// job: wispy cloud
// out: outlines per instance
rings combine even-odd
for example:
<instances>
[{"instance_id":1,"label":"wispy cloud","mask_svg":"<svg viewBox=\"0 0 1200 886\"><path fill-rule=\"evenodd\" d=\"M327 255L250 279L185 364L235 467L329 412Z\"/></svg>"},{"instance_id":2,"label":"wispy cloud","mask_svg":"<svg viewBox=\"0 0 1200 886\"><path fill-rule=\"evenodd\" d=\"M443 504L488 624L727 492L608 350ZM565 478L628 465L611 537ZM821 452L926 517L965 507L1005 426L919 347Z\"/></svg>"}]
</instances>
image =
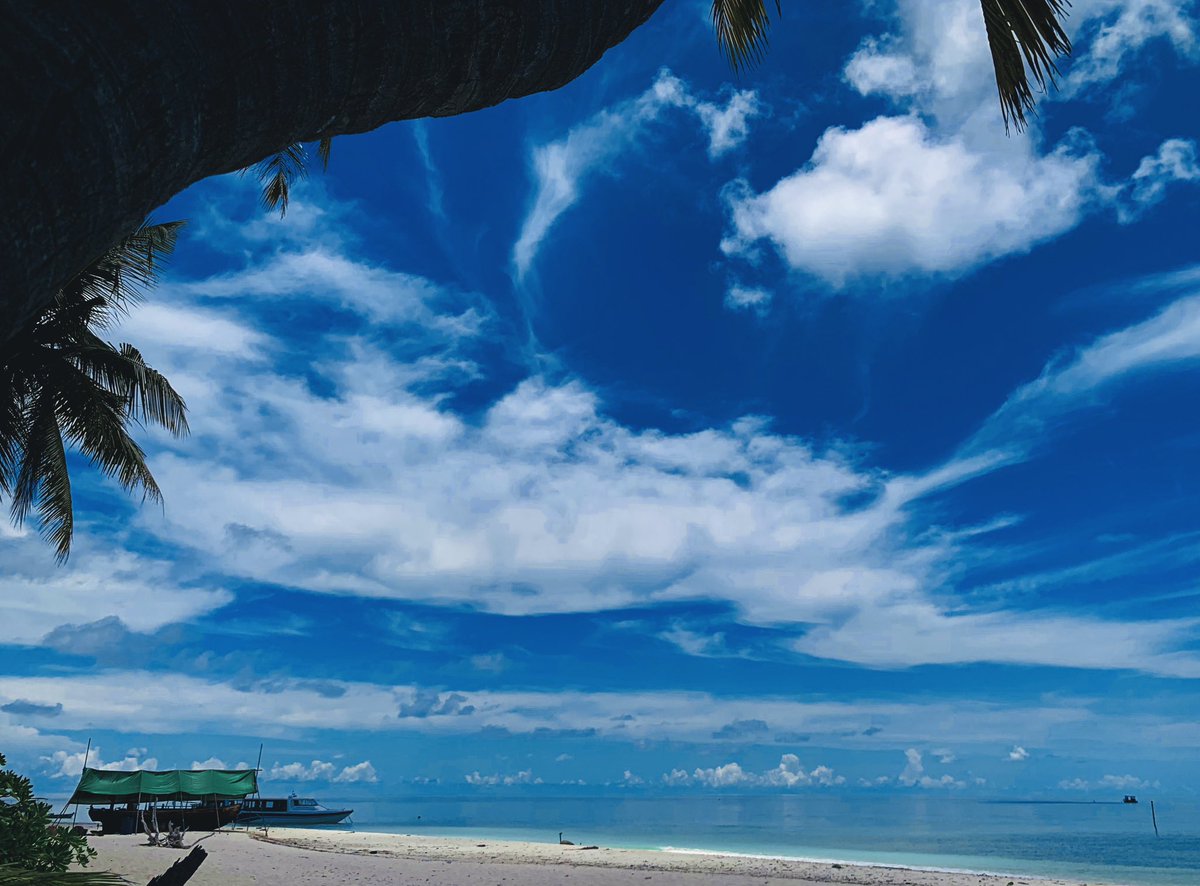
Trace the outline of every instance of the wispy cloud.
<instances>
[{"instance_id":1,"label":"wispy cloud","mask_svg":"<svg viewBox=\"0 0 1200 886\"><path fill-rule=\"evenodd\" d=\"M636 98L602 111L571 129L564 138L538 146L532 152L532 164L536 187L532 203L513 249L513 262L519 279L527 273L542 243L559 217L578 200L584 183L597 173L613 174L613 163L622 155L638 146L654 124L670 109L686 109L695 115L709 136L708 154L713 160L734 148L747 137L750 119L762 113L762 107L753 91L733 92L724 105L697 98L685 82L664 69L646 92Z\"/></svg>"}]
</instances>

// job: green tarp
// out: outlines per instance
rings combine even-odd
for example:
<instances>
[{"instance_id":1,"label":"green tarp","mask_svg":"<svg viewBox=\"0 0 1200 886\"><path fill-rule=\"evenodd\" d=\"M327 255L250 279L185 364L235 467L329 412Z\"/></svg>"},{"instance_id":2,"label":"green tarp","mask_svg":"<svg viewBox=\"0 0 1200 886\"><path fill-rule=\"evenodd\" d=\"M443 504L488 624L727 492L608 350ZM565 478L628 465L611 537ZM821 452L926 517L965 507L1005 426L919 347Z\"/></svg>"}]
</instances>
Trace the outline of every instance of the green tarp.
<instances>
[{"instance_id":1,"label":"green tarp","mask_svg":"<svg viewBox=\"0 0 1200 886\"><path fill-rule=\"evenodd\" d=\"M70 803L99 803L164 800L238 799L258 792L255 770L218 770L114 771L85 768Z\"/></svg>"}]
</instances>

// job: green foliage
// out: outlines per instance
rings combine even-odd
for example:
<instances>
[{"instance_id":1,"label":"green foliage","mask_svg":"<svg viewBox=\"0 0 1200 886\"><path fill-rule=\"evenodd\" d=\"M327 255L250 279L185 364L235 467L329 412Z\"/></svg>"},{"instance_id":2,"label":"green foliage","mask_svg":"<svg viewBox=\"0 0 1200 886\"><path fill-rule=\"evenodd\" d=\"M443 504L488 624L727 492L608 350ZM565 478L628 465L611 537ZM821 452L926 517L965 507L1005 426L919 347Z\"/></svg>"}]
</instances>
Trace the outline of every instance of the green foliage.
<instances>
[{"instance_id":1,"label":"green foliage","mask_svg":"<svg viewBox=\"0 0 1200 886\"><path fill-rule=\"evenodd\" d=\"M22 868L0 865L0 886L127 886L128 881L116 874L108 872L78 871L72 872L44 872L30 871Z\"/></svg>"},{"instance_id":2,"label":"green foliage","mask_svg":"<svg viewBox=\"0 0 1200 886\"><path fill-rule=\"evenodd\" d=\"M0 806L0 866L0 884L69 882L61 878L39 879L29 872L64 872L70 864L86 865L96 853L88 847L85 836L73 834L67 828L51 827L51 805L34 798L31 781L6 768L0 768L0 797L6 798ZM6 767L7 759L0 753L0 767ZM93 879L85 882L119 882ZM70 880L81 884L86 881Z\"/></svg>"},{"instance_id":3,"label":"green foliage","mask_svg":"<svg viewBox=\"0 0 1200 886\"><path fill-rule=\"evenodd\" d=\"M726 55L735 71L743 69L750 64L761 60L767 45L767 30L770 24L766 0L713 0L711 14L719 47ZM776 13L781 15L781 0L775 0Z\"/></svg>"},{"instance_id":4,"label":"green foliage","mask_svg":"<svg viewBox=\"0 0 1200 886\"><path fill-rule=\"evenodd\" d=\"M1058 73L1054 59L1071 53L1070 41L1061 24L1071 0L980 0L994 67L1002 114L1006 131L1012 126L1021 131L1027 123L1026 114L1034 109L1033 87L1045 92L1048 83L1053 84ZM760 60L765 52L770 21L766 0L713 0L711 13L718 44L736 72ZM776 13L781 15L781 0L775 0Z\"/></svg>"},{"instance_id":5,"label":"green foliage","mask_svg":"<svg viewBox=\"0 0 1200 886\"><path fill-rule=\"evenodd\" d=\"M1011 124L1019 131L1026 125L1026 113L1034 110L1033 92L1029 77L1030 73L1039 89L1044 92L1048 81L1053 84L1058 71L1053 58L1071 53L1070 41L1059 21L1065 15L1069 0L981 0L1006 132Z\"/></svg>"},{"instance_id":6,"label":"green foliage","mask_svg":"<svg viewBox=\"0 0 1200 886\"><path fill-rule=\"evenodd\" d=\"M72 442L104 472L130 491L141 488L146 499L161 500L161 493L145 462L144 452L130 436L129 425L155 423L177 436L187 433L186 405L164 377L148 365L132 344L111 345L96 333L112 325L157 277L162 259L172 252L182 221L156 225L144 225L82 271L56 295L54 302L0 356L0 495L10 495L10 518L19 526L36 510L41 529L53 544L60 562L68 557L73 531L73 507L65 440Z\"/></svg>"},{"instance_id":7,"label":"green foliage","mask_svg":"<svg viewBox=\"0 0 1200 886\"><path fill-rule=\"evenodd\" d=\"M243 174L252 171L263 186L261 201L266 210L279 210L281 218L285 216L289 201L291 186L298 180L307 176L308 168L308 153L304 144L297 142L288 145L256 164L241 170ZM332 137L324 137L317 143L316 152L322 164L322 169L327 171L332 145Z\"/></svg>"}]
</instances>

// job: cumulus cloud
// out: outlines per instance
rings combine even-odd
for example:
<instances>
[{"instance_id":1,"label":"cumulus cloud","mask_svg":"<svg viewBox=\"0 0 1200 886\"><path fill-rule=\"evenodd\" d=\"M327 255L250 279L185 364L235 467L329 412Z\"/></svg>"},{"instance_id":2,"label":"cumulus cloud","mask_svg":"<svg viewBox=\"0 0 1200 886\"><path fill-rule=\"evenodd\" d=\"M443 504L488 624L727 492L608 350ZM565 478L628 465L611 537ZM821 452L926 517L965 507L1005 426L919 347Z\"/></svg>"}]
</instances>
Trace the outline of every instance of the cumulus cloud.
<instances>
[{"instance_id":1,"label":"cumulus cloud","mask_svg":"<svg viewBox=\"0 0 1200 886\"><path fill-rule=\"evenodd\" d=\"M693 94L687 84L664 69L642 95L600 112L572 129L564 138L535 147L532 156L536 192L513 249L513 261L519 276L523 276L531 265L541 244L558 218L578 200L584 183L592 176L603 173L612 174L613 164L621 155L637 146L646 136L651 126L669 110L688 110L697 117L709 137L708 154L715 159L740 144L749 132L749 120L763 111L753 91L734 91L723 105L700 99Z\"/></svg>"},{"instance_id":2,"label":"cumulus cloud","mask_svg":"<svg viewBox=\"0 0 1200 886\"><path fill-rule=\"evenodd\" d=\"M926 774L922 753L913 747L905 751L905 766L896 778L896 782L901 785L926 789L958 789L966 787L966 782L949 774L936 777ZM885 776L870 782L859 781L862 786L882 786L889 783L889 779Z\"/></svg>"},{"instance_id":3,"label":"cumulus cloud","mask_svg":"<svg viewBox=\"0 0 1200 886\"><path fill-rule=\"evenodd\" d=\"M334 783L374 783L378 781L376 772L369 760L356 764L344 766L339 770L335 763L314 759L308 764L297 762L282 764L276 762L264 776L268 780L296 782L305 782L320 781Z\"/></svg>"},{"instance_id":4,"label":"cumulus cloud","mask_svg":"<svg viewBox=\"0 0 1200 886\"><path fill-rule=\"evenodd\" d=\"M77 778L82 774L85 763L88 768L112 771L133 771L141 769L154 770L159 768L157 757L147 756L147 748L132 748L127 750L122 758L110 761L104 761L100 746L96 745L87 750L74 752L59 750L41 758L45 774L52 778Z\"/></svg>"},{"instance_id":5,"label":"cumulus cloud","mask_svg":"<svg viewBox=\"0 0 1200 886\"><path fill-rule=\"evenodd\" d=\"M821 137L807 165L759 195L744 185L731 190L728 198L733 231L721 245L726 255L744 255L763 239L773 244L791 267L811 273L834 286L843 286L850 278L958 272L1000 255L1022 252L1075 226L1087 209L1097 185L1097 156L1081 144L1065 143L1047 155L1034 157L1015 144L1007 164L973 149L962 137L938 135L917 117L880 117L855 130L830 128Z\"/></svg>"},{"instance_id":6,"label":"cumulus cloud","mask_svg":"<svg viewBox=\"0 0 1200 886\"><path fill-rule=\"evenodd\" d=\"M977 3L965 0L934 4L901 0L896 34L866 39L844 66L845 80L863 95L883 95L908 114L878 117L856 128L831 127L822 135L806 164L760 193L740 181L726 191L731 227L721 246L726 255L758 262L762 242L774 248L789 268L809 274L836 288L867 279L961 274L998 257L1025 252L1072 229L1087 215L1111 206L1126 223L1159 198L1168 181L1195 181L1194 144L1171 138L1143 161L1129 181L1109 183L1100 176L1102 154L1083 131L1073 131L1056 145L1044 146L1035 131L1017 140L1003 138L983 20ZM1068 82L1081 84L1114 78L1125 57L1156 36L1168 35L1182 52L1195 48L1193 25L1183 12L1165 0L1103 0L1071 10L1070 28L1106 20L1099 33L1082 42Z\"/></svg>"},{"instance_id":7,"label":"cumulus cloud","mask_svg":"<svg viewBox=\"0 0 1200 886\"><path fill-rule=\"evenodd\" d=\"M215 756L211 756L203 761L192 761L190 768L194 770L212 769L225 770L244 770L252 768L250 764L244 761L240 761L233 764L228 764L222 759Z\"/></svg>"},{"instance_id":8,"label":"cumulus cloud","mask_svg":"<svg viewBox=\"0 0 1200 886\"><path fill-rule=\"evenodd\" d=\"M699 786L712 788L749 787L767 788L771 787L790 788L812 786L835 786L845 784L845 779L828 766L820 765L807 772L796 755L788 753L782 756L778 765L774 768L757 773L744 770L738 762L731 762L715 767L704 768L698 767L691 772L677 768L661 776L660 781L665 785L674 787Z\"/></svg>"},{"instance_id":9,"label":"cumulus cloud","mask_svg":"<svg viewBox=\"0 0 1200 886\"><path fill-rule=\"evenodd\" d=\"M1014 745L1007 755L1007 760L1017 762L1023 761L1029 758L1029 752L1023 747L1018 745Z\"/></svg>"},{"instance_id":10,"label":"cumulus cloud","mask_svg":"<svg viewBox=\"0 0 1200 886\"><path fill-rule=\"evenodd\" d=\"M1058 784L1059 789L1067 790L1090 791L1094 790L1127 791L1140 789L1159 788L1161 783L1157 780L1149 781L1133 775L1118 775L1108 774L1094 781L1078 778L1060 780Z\"/></svg>"},{"instance_id":11,"label":"cumulus cloud","mask_svg":"<svg viewBox=\"0 0 1200 886\"><path fill-rule=\"evenodd\" d=\"M464 776L466 783L475 786L499 786L526 785L533 784L538 785L543 784L543 780L533 775L532 770L521 770L514 774L497 774L483 775L477 770Z\"/></svg>"}]
</instances>

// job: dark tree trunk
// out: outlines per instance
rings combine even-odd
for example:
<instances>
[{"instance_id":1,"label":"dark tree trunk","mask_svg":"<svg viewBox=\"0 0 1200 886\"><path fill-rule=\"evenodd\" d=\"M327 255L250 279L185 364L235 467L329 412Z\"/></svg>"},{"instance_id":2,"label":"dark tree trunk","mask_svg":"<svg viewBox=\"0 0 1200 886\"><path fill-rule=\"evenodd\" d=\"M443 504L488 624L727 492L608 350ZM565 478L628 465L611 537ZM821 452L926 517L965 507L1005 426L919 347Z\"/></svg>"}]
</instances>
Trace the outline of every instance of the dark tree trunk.
<instances>
[{"instance_id":1,"label":"dark tree trunk","mask_svg":"<svg viewBox=\"0 0 1200 886\"><path fill-rule=\"evenodd\" d=\"M201 847L195 846L188 855L175 861L167 871L153 878L148 882L147 886L183 886L196 872L206 857L206 851Z\"/></svg>"},{"instance_id":2,"label":"dark tree trunk","mask_svg":"<svg viewBox=\"0 0 1200 886\"><path fill-rule=\"evenodd\" d=\"M0 347L52 297L54 291L170 197L201 178L242 168L293 142L366 131L395 120L460 114L520 96L560 87L582 73L654 12L663 0L116 0L0 0L0 73L5 91L0 119Z\"/></svg>"}]
</instances>

